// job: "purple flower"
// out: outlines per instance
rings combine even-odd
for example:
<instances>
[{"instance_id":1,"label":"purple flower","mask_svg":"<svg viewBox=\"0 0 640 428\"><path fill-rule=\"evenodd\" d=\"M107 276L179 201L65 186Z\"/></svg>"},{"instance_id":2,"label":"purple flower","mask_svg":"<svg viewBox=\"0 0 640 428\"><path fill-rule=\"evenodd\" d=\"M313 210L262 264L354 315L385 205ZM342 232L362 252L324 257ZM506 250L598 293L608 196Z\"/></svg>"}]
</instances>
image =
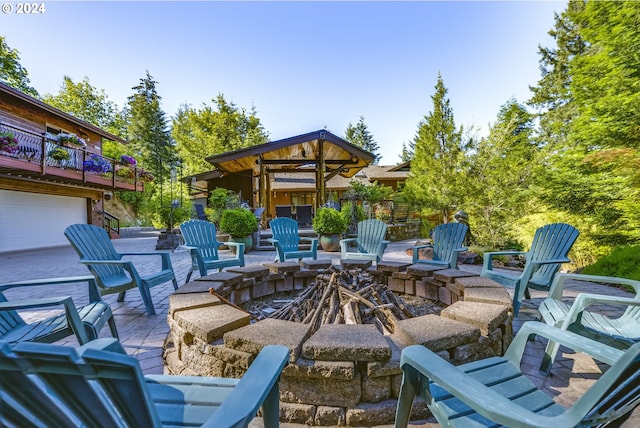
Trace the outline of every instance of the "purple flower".
<instances>
[{"instance_id":1,"label":"purple flower","mask_svg":"<svg viewBox=\"0 0 640 428\"><path fill-rule=\"evenodd\" d=\"M124 165L132 166L136 166L137 165L137 161L132 156L126 155L124 155L124 154L120 156L120 163Z\"/></svg>"},{"instance_id":2,"label":"purple flower","mask_svg":"<svg viewBox=\"0 0 640 428\"><path fill-rule=\"evenodd\" d=\"M100 173L107 173L112 171L112 166L110 162L104 158L96 154L92 154L87 160L83 162L83 169L86 171Z\"/></svg>"}]
</instances>

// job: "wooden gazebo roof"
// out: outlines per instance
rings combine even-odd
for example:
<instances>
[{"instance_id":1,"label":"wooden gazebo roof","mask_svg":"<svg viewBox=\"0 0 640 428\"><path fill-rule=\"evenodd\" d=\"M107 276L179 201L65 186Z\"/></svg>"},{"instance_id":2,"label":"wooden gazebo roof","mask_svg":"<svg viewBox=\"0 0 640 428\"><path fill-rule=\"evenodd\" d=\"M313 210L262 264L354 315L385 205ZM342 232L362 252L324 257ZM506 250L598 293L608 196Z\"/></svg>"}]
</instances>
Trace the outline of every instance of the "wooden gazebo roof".
<instances>
[{"instance_id":1,"label":"wooden gazebo roof","mask_svg":"<svg viewBox=\"0 0 640 428\"><path fill-rule=\"evenodd\" d=\"M265 168L265 172L289 172L302 169L308 171L310 166L324 164L326 172L337 174L347 177L351 177L374 160L374 155L325 130L319 130L313 132L217 155L206 158L217 170L229 173L236 173L252 169L255 175L259 175L261 165Z\"/></svg>"}]
</instances>

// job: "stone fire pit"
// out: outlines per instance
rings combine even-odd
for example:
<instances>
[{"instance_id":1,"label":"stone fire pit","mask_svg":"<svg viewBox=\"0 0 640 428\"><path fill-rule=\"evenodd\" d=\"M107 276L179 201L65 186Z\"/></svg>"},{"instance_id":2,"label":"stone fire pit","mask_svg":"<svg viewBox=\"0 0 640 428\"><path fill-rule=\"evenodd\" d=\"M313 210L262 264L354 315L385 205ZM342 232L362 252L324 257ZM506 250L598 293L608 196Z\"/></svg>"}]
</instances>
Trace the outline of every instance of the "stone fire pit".
<instances>
[{"instance_id":1,"label":"stone fire pit","mask_svg":"<svg viewBox=\"0 0 640 428\"><path fill-rule=\"evenodd\" d=\"M250 314L234 306L279 292L301 290L315 280L315 276L331 265L329 260L291 262L234 268L190 282L171 295L168 319L170 330L169 343L165 353L165 364L169 373L209 376L241 377L260 350L267 344L280 344L290 348L290 363L283 372L280 383L281 421L322 426L369 426L393 423L402 375L399 364L401 350L408 345L422 344L455 364L503 354L512 339L511 299L503 287L492 281L464 271L436 268L422 264L379 262L376 268L369 268L378 282L386 284L390 290L441 302L448 305L439 315L426 315L399 321L393 334L382 335L374 325L329 324L321 326L315 333L310 334L309 325L273 319L252 322ZM429 416L427 407L418 400L414 406L413 419L424 419ZM343 261L343 268L368 268L357 262Z\"/></svg>"}]
</instances>

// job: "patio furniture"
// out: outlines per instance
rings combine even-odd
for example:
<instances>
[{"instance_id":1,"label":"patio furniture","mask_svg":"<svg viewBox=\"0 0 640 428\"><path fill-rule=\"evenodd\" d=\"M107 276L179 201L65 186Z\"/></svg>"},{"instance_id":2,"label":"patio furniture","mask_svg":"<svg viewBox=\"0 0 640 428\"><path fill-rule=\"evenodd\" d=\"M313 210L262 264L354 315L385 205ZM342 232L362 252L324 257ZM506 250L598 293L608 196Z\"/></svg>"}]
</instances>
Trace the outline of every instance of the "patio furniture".
<instances>
[{"instance_id":1,"label":"patio furniture","mask_svg":"<svg viewBox=\"0 0 640 428\"><path fill-rule=\"evenodd\" d=\"M198 219L208 221L208 218L205 212L204 206L200 204L194 204L195 209Z\"/></svg>"},{"instance_id":2,"label":"patio furniture","mask_svg":"<svg viewBox=\"0 0 640 428\"><path fill-rule=\"evenodd\" d=\"M420 263L457 269L458 254L468 249L462 245L469 227L462 223L448 223L436 226L433 231L433 243L429 244L414 246L412 264ZM419 259L419 253L422 248L431 248L433 251L433 259Z\"/></svg>"},{"instance_id":3,"label":"patio furniture","mask_svg":"<svg viewBox=\"0 0 640 428\"><path fill-rule=\"evenodd\" d=\"M503 357L492 357L457 366L451 364L422 345L412 345L402 351L400 364L403 371L403 378L397 407L395 427L406 427L414 398L418 395L422 396L431 412L443 427L486 427L506 426L523 428L593 426L613 421L630 412L640 403L640 342L626 351L569 409L557 404L552 397L539 390L521 371L520 363L530 335L538 335L563 344L576 351L585 353L600 361L611 359L610 349L590 339L537 322L531 321L524 323Z\"/></svg>"},{"instance_id":4,"label":"patio furniture","mask_svg":"<svg viewBox=\"0 0 640 428\"><path fill-rule=\"evenodd\" d=\"M310 226L312 222L312 205L298 205L296 209L296 219L299 226Z\"/></svg>"},{"instance_id":5,"label":"patio furniture","mask_svg":"<svg viewBox=\"0 0 640 428\"><path fill-rule=\"evenodd\" d=\"M318 238L301 237L299 234L298 224L295 220L284 217L282 218L277 218L271 221L270 225L273 237L267 240L273 244L277 252L275 261L285 262L288 259L296 259L300 260L304 257L312 257L315 261L317 257ZM310 242L311 248L308 250L301 250L299 244L303 241Z\"/></svg>"},{"instance_id":6,"label":"patio furniture","mask_svg":"<svg viewBox=\"0 0 640 428\"><path fill-rule=\"evenodd\" d=\"M369 260L377 262L381 260L384 252L389 242L384 239L387 230L387 226L383 221L373 219L360 221L357 226L358 233L356 238L340 239L341 256L341 260ZM351 244L355 244L355 248L350 247Z\"/></svg>"},{"instance_id":7,"label":"patio furniture","mask_svg":"<svg viewBox=\"0 0 640 428\"><path fill-rule=\"evenodd\" d=\"M507 287L514 288L513 306L514 316L517 317L522 300L529 297L528 288L548 290L555 274L560 268L562 263L567 263L571 261L567 256L579 233L575 227L564 223L554 223L538 228L535 233L531 247L528 252L512 251L488 252L484 254L483 266L481 276L491 279ZM495 271L492 264L493 258L500 255L525 255L525 268L520 274L512 274Z\"/></svg>"},{"instance_id":8,"label":"patio furniture","mask_svg":"<svg viewBox=\"0 0 640 428\"><path fill-rule=\"evenodd\" d=\"M155 315L155 311L150 292L150 288L172 280L174 289L178 290L178 286L168 252L145 252L117 253L105 229L93 225L83 224L75 224L66 228L64 233L67 238L80 257L80 262L86 265L89 270L94 276L101 295L118 293L117 302L123 302L127 290L138 287L148 316ZM161 257L161 269L142 276L135 267L132 261L123 260L123 256L138 256Z\"/></svg>"},{"instance_id":9,"label":"patio furniture","mask_svg":"<svg viewBox=\"0 0 640 428\"><path fill-rule=\"evenodd\" d=\"M0 426L93 427L190 427L203 426L220 428L248 426L261 406L265 428L279 427L278 379L289 358L289 349L283 346L269 345L264 347L241 379L203 377L199 376L143 375L138 360L126 354L121 344L116 339L98 339L78 348L36 343L20 343L13 346L0 341L0 388L2 392L2 410L0 414Z\"/></svg>"},{"instance_id":10,"label":"patio furniture","mask_svg":"<svg viewBox=\"0 0 640 428\"><path fill-rule=\"evenodd\" d=\"M578 274L571 274L559 273L555 277L549 291L548 297L542 302L538 309L543 319L547 324L585 336L598 341L604 346L624 350L640 340L640 281L623 278ZM563 290L566 280L575 280L632 287L635 293L634 297L625 297L585 293L580 293L573 302L563 300ZM541 369L545 373L549 373L559 347L558 342L548 341ZM612 305L626 307L622 315L614 318L597 312L596 308L590 311L585 310L599 304ZM612 365L615 360L605 362Z\"/></svg>"},{"instance_id":11,"label":"patio furniture","mask_svg":"<svg viewBox=\"0 0 640 428\"><path fill-rule=\"evenodd\" d=\"M118 333L111 309L108 304L101 299L93 276L78 276L76 277L66 277L30 280L0 284L0 340L12 343L28 341L51 343L74 334L81 345L97 338L102 328L108 324L113 337L118 338ZM34 299L8 301L3 292L10 289L21 289L25 287L48 286L63 284L85 283L88 285L88 302L84 307L77 308L70 296L49 297ZM56 307L64 307L64 312L50 317L27 322L16 310L45 308L51 309Z\"/></svg>"},{"instance_id":12,"label":"patio furniture","mask_svg":"<svg viewBox=\"0 0 640 428\"><path fill-rule=\"evenodd\" d=\"M292 206L288 205L276 205L275 210L276 208L276 217L281 218L279 217L284 217L293 218L292 210Z\"/></svg>"},{"instance_id":13,"label":"patio furniture","mask_svg":"<svg viewBox=\"0 0 640 428\"><path fill-rule=\"evenodd\" d=\"M239 266L243 268L245 264L244 257L244 251L245 247L244 243L228 242L224 243L217 241L217 233L215 225L211 222L200 220L190 220L182 223L179 227L186 244L181 247L188 250L192 260L192 264L187 274L185 283L189 281L193 272L197 270L201 277L205 277L210 269L217 269L220 271L226 267ZM221 245L226 245L234 249L236 253L235 257L220 258L219 249Z\"/></svg>"}]
</instances>

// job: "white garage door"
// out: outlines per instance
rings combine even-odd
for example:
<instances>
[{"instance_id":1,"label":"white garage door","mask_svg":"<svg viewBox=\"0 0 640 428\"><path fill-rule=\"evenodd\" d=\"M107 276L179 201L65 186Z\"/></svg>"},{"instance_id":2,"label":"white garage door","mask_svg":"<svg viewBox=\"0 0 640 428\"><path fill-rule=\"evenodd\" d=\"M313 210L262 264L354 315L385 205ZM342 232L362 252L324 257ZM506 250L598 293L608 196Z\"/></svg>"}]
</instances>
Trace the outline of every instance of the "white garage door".
<instances>
[{"instance_id":1,"label":"white garage door","mask_svg":"<svg viewBox=\"0 0 640 428\"><path fill-rule=\"evenodd\" d=\"M68 241L63 234L66 227L76 223L87 223L87 216L86 199L70 197L11 191L0 190L0 252L68 245Z\"/></svg>"}]
</instances>

